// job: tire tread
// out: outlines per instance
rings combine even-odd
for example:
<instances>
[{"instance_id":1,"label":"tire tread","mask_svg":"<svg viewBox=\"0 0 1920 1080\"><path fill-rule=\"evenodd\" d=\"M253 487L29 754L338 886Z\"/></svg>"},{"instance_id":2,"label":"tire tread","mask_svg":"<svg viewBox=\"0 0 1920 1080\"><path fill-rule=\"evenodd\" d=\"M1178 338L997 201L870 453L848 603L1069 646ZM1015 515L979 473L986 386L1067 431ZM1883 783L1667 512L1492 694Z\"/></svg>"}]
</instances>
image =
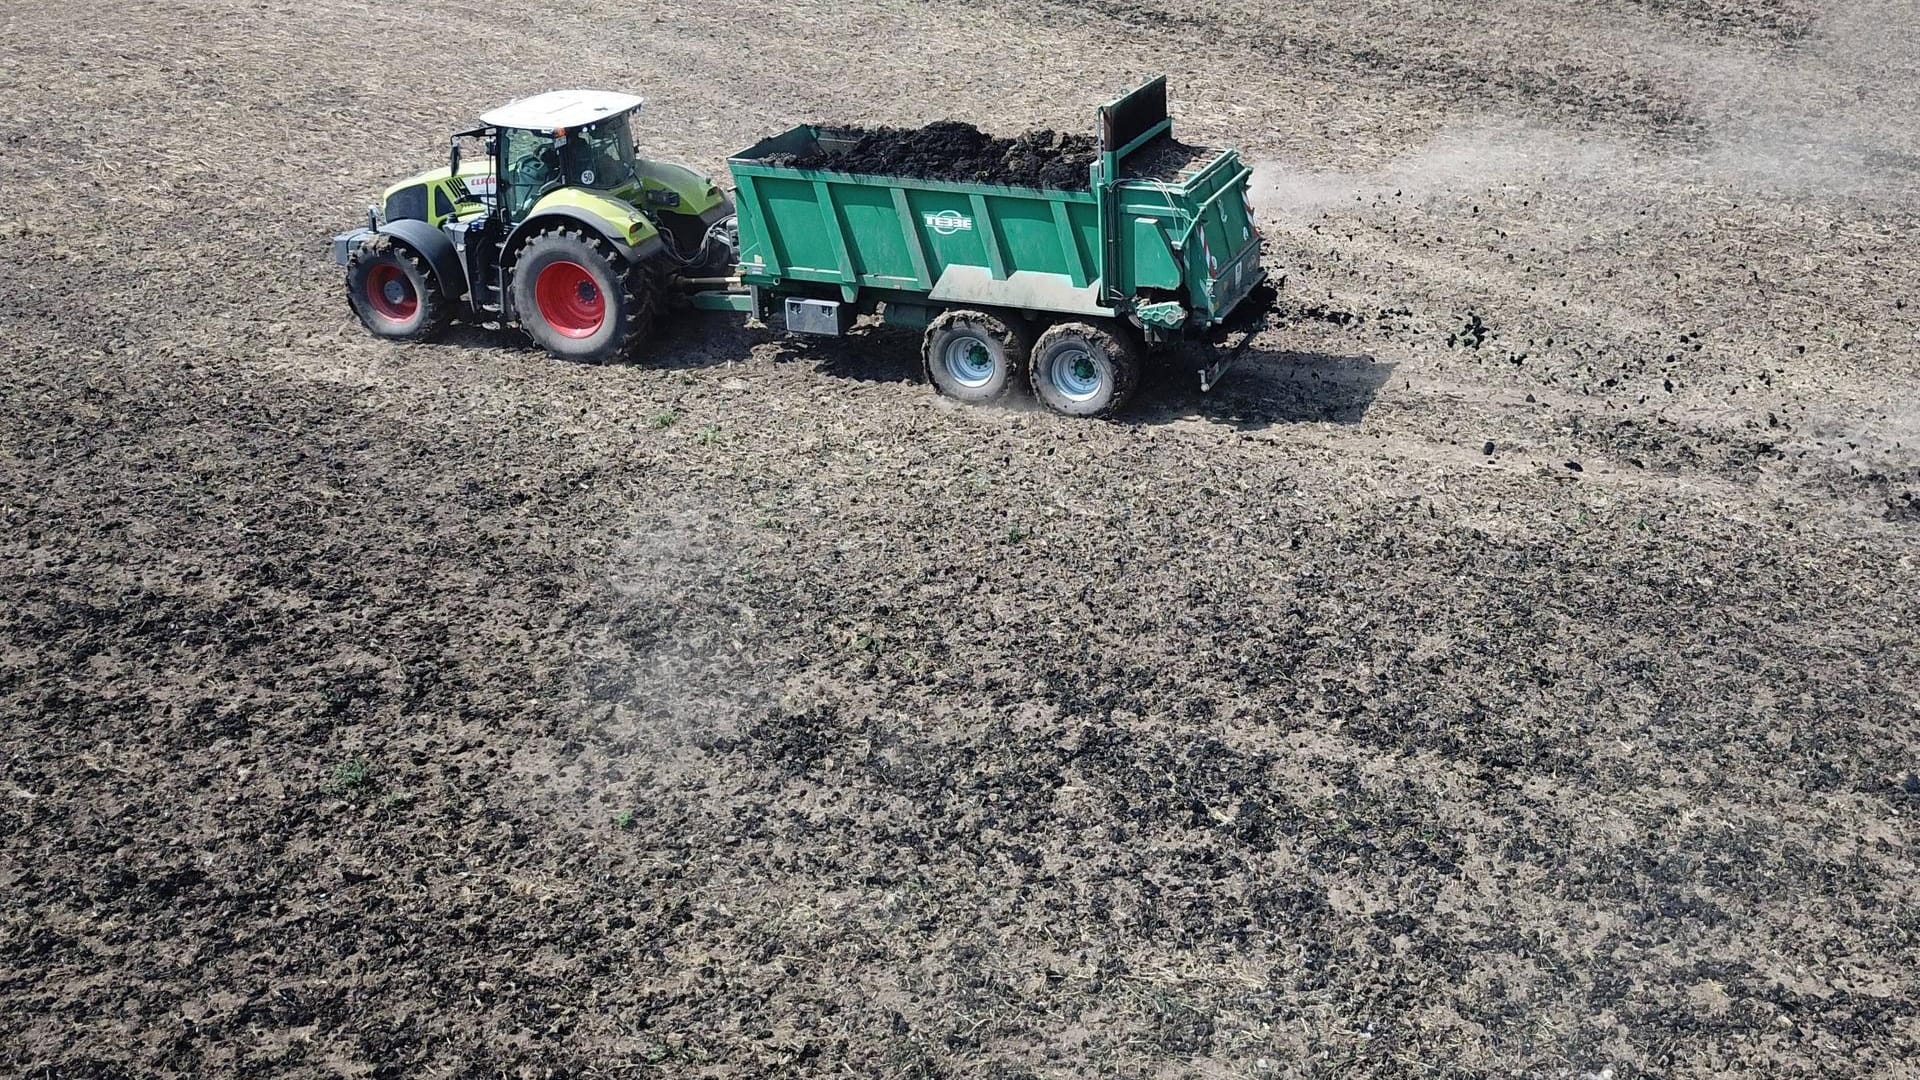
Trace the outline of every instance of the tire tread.
<instances>
[{"instance_id":1,"label":"tire tread","mask_svg":"<svg viewBox=\"0 0 1920 1080\"><path fill-rule=\"evenodd\" d=\"M385 234L376 234L360 244L349 257L346 277L349 306L372 334L389 340L424 342L438 336L450 320L451 312L430 265L415 250ZM424 313L413 330L397 333L390 332L383 327L384 322L365 308L362 296L362 270L384 261L393 261L412 269L418 301Z\"/></svg>"},{"instance_id":2,"label":"tire tread","mask_svg":"<svg viewBox=\"0 0 1920 1080\"><path fill-rule=\"evenodd\" d=\"M648 262L631 263L599 238L574 227L558 226L535 234L519 250L510 289L515 319L534 341L559 358L586 363L615 362L631 358L652 335L658 321L661 290L659 268ZM522 288L530 294L533 284L518 269L542 248L566 246L568 255L577 260L596 259L624 292L619 307L621 324L602 347L583 353L564 353L541 341L520 311Z\"/></svg>"},{"instance_id":3,"label":"tire tread","mask_svg":"<svg viewBox=\"0 0 1920 1080\"><path fill-rule=\"evenodd\" d=\"M1043 355L1054 338L1070 335L1080 336L1104 349L1112 362L1115 385L1113 393L1099 409L1089 412L1071 412L1053 403L1044 389L1042 368L1036 363L1029 363L1028 378L1035 398L1057 414L1109 420L1128 404L1137 388L1143 364L1144 350L1131 333L1121 326L1108 320L1076 320L1054 324L1040 335L1034 346L1036 357Z\"/></svg>"}]
</instances>

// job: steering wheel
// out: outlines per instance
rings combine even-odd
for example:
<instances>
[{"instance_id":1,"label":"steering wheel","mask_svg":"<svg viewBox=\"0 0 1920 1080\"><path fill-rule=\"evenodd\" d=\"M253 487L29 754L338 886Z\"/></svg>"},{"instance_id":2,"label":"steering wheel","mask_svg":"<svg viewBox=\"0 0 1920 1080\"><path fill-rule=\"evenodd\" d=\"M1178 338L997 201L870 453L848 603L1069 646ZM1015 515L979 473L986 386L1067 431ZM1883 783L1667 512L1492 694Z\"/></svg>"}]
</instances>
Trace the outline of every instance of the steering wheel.
<instances>
[{"instance_id":1,"label":"steering wheel","mask_svg":"<svg viewBox=\"0 0 1920 1080\"><path fill-rule=\"evenodd\" d=\"M516 186L529 187L541 185L558 175L557 156L551 147L545 147L532 155L526 156L513 163L510 169L510 179Z\"/></svg>"}]
</instances>

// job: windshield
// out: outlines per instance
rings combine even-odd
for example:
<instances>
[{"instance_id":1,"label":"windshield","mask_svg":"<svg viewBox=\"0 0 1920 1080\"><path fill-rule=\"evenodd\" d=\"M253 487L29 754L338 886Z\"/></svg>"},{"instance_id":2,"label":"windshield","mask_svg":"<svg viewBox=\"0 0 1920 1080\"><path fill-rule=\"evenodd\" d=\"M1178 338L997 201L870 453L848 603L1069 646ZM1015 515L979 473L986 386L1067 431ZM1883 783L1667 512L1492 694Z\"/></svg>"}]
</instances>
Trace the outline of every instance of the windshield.
<instances>
[{"instance_id":1,"label":"windshield","mask_svg":"<svg viewBox=\"0 0 1920 1080\"><path fill-rule=\"evenodd\" d=\"M573 131L561 144L561 154L568 179L582 186L604 190L616 189L632 182L635 176L635 158L627 113Z\"/></svg>"},{"instance_id":2,"label":"windshield","mask_svg":"<svg viewBox=\"0 0 1920 1080\"><path fill-rule=\"evenodd\" d=\"M539 196L559 184L558 155L553 148L551 135L520 129L508 129L502 133L504 143L501 153L504 180L508 188L505 206L509 220L516 221L522 218Z\"/></svg>"}]
</instances>

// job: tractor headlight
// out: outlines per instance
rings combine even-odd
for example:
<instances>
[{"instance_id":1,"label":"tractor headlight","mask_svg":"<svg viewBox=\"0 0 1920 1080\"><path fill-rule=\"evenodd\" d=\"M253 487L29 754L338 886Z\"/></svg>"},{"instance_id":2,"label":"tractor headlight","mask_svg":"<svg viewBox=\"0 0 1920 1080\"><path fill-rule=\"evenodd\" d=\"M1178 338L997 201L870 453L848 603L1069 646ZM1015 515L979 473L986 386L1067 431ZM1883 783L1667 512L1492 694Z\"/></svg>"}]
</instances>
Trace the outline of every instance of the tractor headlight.
<instances>
[{"instance_id":1,"label":"tractor headlight","mask_svg":"<svg viewBox=\"0 0 1920 1080\"><path fill-rule=\"evenodd\" d=\"M658 206L673 208L680 206L681 200L680 195L675 191L660 189L652 189L645 192L645 198L648 203Z\"/></svg>"}]
</instances>

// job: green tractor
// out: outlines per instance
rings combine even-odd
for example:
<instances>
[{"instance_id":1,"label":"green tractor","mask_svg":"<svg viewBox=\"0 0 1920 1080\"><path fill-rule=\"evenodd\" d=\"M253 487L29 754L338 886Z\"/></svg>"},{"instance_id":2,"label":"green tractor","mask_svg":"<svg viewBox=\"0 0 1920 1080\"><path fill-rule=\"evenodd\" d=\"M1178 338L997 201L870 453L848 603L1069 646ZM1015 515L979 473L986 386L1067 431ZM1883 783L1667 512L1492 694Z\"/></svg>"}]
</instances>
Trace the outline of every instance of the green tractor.
<instances>
[{"instance_id":1,"label":"green tractor","mask_svg":"<svg viewBox=\"0 0 1920 1080\"><path fill-rule=\"evenodd\" d=\"M517 322L536 343L560 358L598 363L628 356L648 338L675 278L728 275L738 253L733 204L709 178L681 166L645 160L637 155L629 121L643 101L627 94L557 90L512 103L482 115L479 126L452 135L448 165L404 180L385 191L382 206L368 210L368 225L333 238L334 261L345 267L348 302L371 333L401 340L429 340L462 306L480 321ZM462 145L478 141L484 158L462 163Z\"/></svg>"}]
</instances>

